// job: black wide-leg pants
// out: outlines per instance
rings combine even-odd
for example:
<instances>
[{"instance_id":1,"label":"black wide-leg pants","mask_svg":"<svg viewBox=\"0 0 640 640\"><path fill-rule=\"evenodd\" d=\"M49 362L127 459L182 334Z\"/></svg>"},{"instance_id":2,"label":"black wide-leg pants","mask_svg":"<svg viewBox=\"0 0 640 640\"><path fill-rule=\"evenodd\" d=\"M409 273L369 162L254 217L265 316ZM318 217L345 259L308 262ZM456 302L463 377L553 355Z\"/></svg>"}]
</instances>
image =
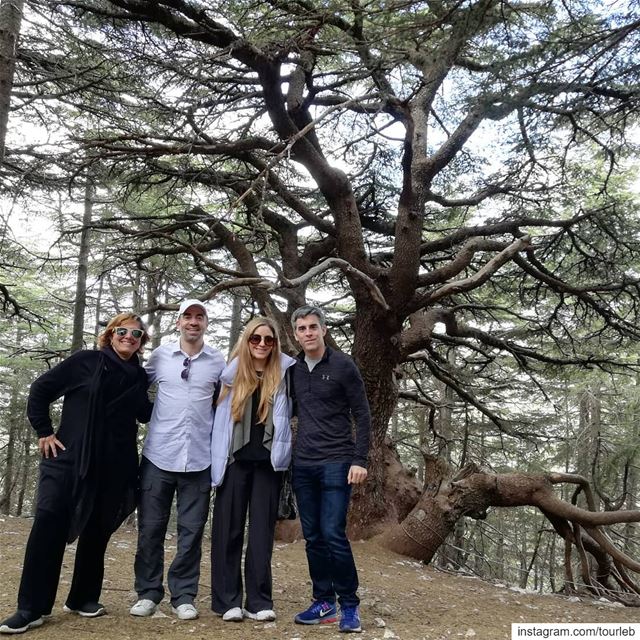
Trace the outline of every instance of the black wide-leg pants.
<instances>
[{"instance_id":1,"label":"black wide-leg pants","mask_svg":"<svg viewBox=\"0 0 640 640\"><path fill-rule=\"evenodd\" d=\"M243 591L241 565L247 510L249 517L248 535L244 569L245 609L253 613L273 608L271 562L282 472L275 472L269 462L250 462L236 461L228 466L222 485L217 488L213 514L212 539L212 610L220 615L235 607L242 607Z\"/></svg>"},{"instance_id":2,"label":"black wide-leg pants","mask_svg":"<svg viewBox=\"0 0 640 640\"><path fill-rule=\"evenodd\" d=\"M29 611L37 615L50 614L55 601L66 543L71 523L73 465L62 456L61 460L51 459L41 462L37 505L34 521L27 544L18 596L18 609ZM109 496L98 491L88 521L78 539L72 583L66 603L72 610L90 602L97 602L100 596L104 574L104 559L107 545L112 533L113 514L105 512L105 505L110 512L117 503Z\"/></svg>"}]
</instances>

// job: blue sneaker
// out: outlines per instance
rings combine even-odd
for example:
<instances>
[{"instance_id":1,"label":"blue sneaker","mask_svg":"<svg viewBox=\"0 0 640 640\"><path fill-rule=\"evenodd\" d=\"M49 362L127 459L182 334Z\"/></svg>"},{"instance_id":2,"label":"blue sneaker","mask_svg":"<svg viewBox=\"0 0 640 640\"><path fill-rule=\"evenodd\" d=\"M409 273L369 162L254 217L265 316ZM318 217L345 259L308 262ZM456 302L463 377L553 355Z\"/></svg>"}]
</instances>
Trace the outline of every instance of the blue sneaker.
<instances>
[{"instance_id":1,"label":"blue sneaker","mask_svg":"<svg viewBox=\"0 0 640 640\"><path fill-rule=\"evenodd\" d=\"M341 606L341 617L339 627L340 632L349 633L354 632L358 633L362 631L358 607L356 606Z\"/></svg>"},{"instance_id":2,"label":"blue sneaker","mask_svg":"<svg viewBox=\"0 0 640 640\"><path fill-rule=\"evenodd\" d=\"M308 625L333 623L337 621L337 611L335 603L331 603L326 601L314 601L308 609L296 615L294 619L295 623Z\"/></svg>"}]
</instances>

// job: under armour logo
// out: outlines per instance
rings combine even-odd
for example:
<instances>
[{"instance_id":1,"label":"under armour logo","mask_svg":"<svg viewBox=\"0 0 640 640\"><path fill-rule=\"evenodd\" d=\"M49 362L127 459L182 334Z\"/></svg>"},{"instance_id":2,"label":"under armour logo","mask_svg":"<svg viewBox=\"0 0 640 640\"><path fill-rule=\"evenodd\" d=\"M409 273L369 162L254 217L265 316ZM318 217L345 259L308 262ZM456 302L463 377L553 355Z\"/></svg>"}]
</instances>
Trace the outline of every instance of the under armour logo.
<instances>
[{"instance_id":1,"label":"under armour logo","mask_svg":"<svg viewBox=\"0 0 640 640\"><path fill-rule=\"evenodd\" d=\"M330 376L326 374L322 374L321 377L322 380L326 380L326 381L330 380Z\"/></svg>"}]
</instances>

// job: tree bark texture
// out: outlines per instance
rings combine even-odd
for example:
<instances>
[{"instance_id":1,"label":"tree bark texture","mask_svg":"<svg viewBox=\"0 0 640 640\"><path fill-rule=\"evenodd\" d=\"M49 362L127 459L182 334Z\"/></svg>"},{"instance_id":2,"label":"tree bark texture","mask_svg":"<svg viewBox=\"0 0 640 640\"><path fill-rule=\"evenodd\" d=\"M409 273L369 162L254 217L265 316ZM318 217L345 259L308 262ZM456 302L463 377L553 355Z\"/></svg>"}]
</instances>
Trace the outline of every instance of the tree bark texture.
<instances>
[{"instance_id":1,"label":"tree bark texture","mask_svg":"<svg viewBox=\"0 0 640 640\"><path fill-rule=\"evenodd\" d=\"M362 375L371 409L371 428L367 483L355 489L350 514L349 525L351 534L360 537L366 537L403 518L415 503L419 494L419 487L416 478L404 469L386 434L397 400L397 389L394 372L399 360L398 340L392 340L393 324L387 317L386 322L374 312L357 314L357 326L354 356Z\"/></svg>"},{"instance_id":2,"label":"tree bark texture","mask_svg":"<svg viewBox=\"0 0 640 640\"><path fill-rule=\"evenodd\" d=\"M595 511L593 498L585 480L579 476L555 473L533 475L521 474L496 474L483 472L474 465L469 465L455 474L444 460L425 455L429 474L423 495L404 521L391 528L381 536L381 543L392 550L428 563L463 515L482 520L490 507L534 506L540 509L567 545L569 568L571 550L575 549L580 560L582 581L593 594L600 595L611 592L615 582L617 592L623 591L624 596L614 596L626 603L638 604L638 589L627 574L628 570L640 572L640 564L617 549L601 527L611 524L640 521L640 511ZM589 509L582 509L555 496L554 485L562 483L579 484L585 491ZM570 571L566 578L567 584L574 585L575 581ZM589 567L588 556L593 558L596 566L592 572Z\"/></svg>"},{"instance_id":3,"label":"tree bark texture","mask_svg":"<svg viewBox=\"0 0 640 640\"><path fill-rule=\"evenodd\" d=\"M0 166L4 160L7 128L15 68L17 46L21 24L24 0L0 0Z\"/></svg>"}]
</instances>

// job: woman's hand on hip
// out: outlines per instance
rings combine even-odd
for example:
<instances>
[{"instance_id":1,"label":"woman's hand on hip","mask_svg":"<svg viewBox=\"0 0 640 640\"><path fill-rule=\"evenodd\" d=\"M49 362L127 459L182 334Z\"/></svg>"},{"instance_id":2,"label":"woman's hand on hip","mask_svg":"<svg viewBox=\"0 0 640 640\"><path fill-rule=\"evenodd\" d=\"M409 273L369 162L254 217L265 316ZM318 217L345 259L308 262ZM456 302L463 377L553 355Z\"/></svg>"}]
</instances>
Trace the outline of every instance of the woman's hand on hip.
<instances>
[{"instance_id":1,"label":"woman's hand on hip","mask_svg":"<svg viewBox=\"0 0 640 640\"><path fill-rule=\"evenodd\" d=\"M38 442L38 446L40 453L44 458L57 457L58 449L63 451L67 448L57 439L55 433L46 437L39 438Z\"/></svg>"}]
</instances>

